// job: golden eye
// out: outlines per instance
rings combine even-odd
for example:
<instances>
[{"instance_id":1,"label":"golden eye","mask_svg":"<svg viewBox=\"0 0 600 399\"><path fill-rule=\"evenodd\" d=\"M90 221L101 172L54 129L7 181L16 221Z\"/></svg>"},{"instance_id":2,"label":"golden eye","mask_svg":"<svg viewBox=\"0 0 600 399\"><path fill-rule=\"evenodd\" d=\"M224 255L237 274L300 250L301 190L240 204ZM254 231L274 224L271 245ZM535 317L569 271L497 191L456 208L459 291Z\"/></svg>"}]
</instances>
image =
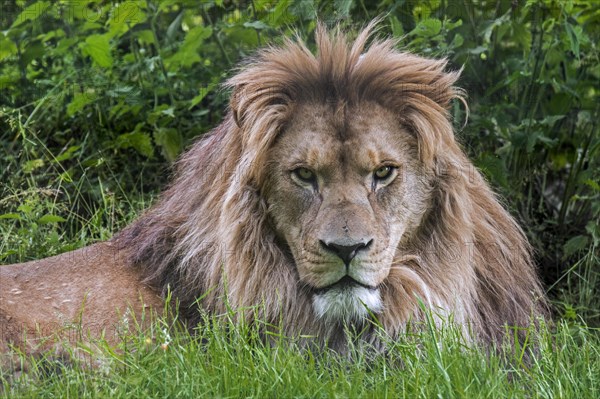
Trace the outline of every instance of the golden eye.
<instances>
[{"instance_id":1,"label":"golden eye","mask_svg":"<svg viewBox=\"0 0 600 399\"><path fill-rule=\"evenodd\" d=\"M305 182L312 182L315 180L315 176L314 172L309 169L304 167L296 168L293 172L299 179Z\"/></svg>"},{"instance_id":2,"label":"golden eye","mask_svg":"<svg viewBox=\"0 0 600 399\"><path fill-rule=\"evenodd\" d=\"M386 165L381 167L376 170L375 169L374 175L377 180L383 180L387 178L392 174L393 168L390 166Z\"/></svg>"}]
</instances>

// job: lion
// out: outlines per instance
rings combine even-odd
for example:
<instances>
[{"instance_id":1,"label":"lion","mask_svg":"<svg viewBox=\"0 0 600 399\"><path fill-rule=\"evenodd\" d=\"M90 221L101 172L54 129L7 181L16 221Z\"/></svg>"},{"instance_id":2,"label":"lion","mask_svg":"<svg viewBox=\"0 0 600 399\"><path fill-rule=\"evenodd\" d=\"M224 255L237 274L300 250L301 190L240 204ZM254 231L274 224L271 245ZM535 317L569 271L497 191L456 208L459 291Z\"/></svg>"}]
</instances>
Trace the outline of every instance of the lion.
<instances>
[{"instance_id":1,"label":"lion","mask_svg":"<svg viewBox=\"0 0 600 399\"><path fill-rule=\"evenodd\" d=\"M360 339L375 343L379 327L392 339L399 339L411 321L425 320L427 312L452 320L474 342L491 345L501 342L507 327L528 327L532 320L546 315L546 302L525 235L457 143L448 111L453 99L464 100L463 92L454 86L460 71L446 71L447 61L424 58L398 49L394 39L371 39L374 25L370 23L352 42L342 29L316 28L316 54L299 38L261 50L225 83L231 93L230 109L221 124L198 141L177 161L173 181L153 206L111 240L48 259L1 267L0 318L4 346L53 332L68 321L99 335L128 317L140 319L145 311L161 309L167 294L177 301L180 315L191 327L202 321L201 314L222 314L231 309L257 309L252 316L281 327L288 336L310 336L327 346L343 352L349 330L361 331Z\"/></svg>"}]
</instances>

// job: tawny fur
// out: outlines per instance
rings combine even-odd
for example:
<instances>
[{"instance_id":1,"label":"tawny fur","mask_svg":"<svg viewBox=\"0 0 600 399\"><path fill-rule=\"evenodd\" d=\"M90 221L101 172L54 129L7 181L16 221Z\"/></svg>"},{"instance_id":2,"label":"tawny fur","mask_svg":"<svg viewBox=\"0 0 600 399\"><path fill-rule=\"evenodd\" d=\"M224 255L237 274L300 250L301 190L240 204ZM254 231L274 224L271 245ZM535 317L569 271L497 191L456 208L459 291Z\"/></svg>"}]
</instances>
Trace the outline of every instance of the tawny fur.
<instances>
[{"instance_id":1,"label":"tawny fur","mask_svg":"<svg viewBox=\"0 0 600 399\"><path fill-rule=\"evenodd\" d=\"M408 321L424 319L418 302L463 326L472 339L486 344L501 341L505 326L528 326L533 318L545 315L544 296L531 259L531 249L520 227L502 206L456 142L447 111L451 100L462 95L453 85L460 74L444 71L447 61L427 59L395 50L393 40L377 41L366 47L372 26L367 28L351 43L342 32L317 31L317 56L299 41L263 50L226 83L233 90L229 113L219 126L192 146L178 161L174 181L154 206L107 244L92 247L100 257L109 249L123 256L118 261L90 259L75 255L0 268L1 287L0 322L11 340L39 322L44 330L58 320L37 289L44 281L52 286L55 301L80 301L87 289L103 300L85 306L95 323L112 323L115 308L136 300L140 291L146 299L156 292L165 295L169 290L178 301L181 314L192 324L199 321L199 307L210 313L225 313L227 304L236 308L254 307L263 321L282 325L288 335L311 334L339 349L343 347L343 323L317 317L312 305L313 288L319 288L320 270L314 260L299 268L296 247L305 243L285 241L288 236L317 241L318 236L299 236L281 221L291 217L277 195L285 176L277 171L294 137L300 140L310 122L319 118L340 137L317 132L313 139L321 142L352 140L359 126L371 127L378 120L395 133L393 146L406 157L406 186L395 185L410 201L399 204L409 215L393 215L399 222L387 223L384 216L358 200L362 192L360 186L342 187L336 194L348 204L340 213L357 206L357 212L346 212L353 227L381 242L396 242L388 262L379 271L370 270L383 302L377 317L391 338L401 335ZM98 292L94 284L109 275L125 294L116 289ZM22 274L25 302L11 293L13 280ZM382 140L373 129L356 140ZM71 290L61 290L60 285L72 281L76 275L81 277L81 284L70 284ZM386 196L369 192L368 201ZM289 184L290 196L299 191ZM302 224L308 215L297 215ZM318 259L326 255L315 249ZM320 123L313 123L315 131L319 130ZM364 226L365 221L379 226Z\"/></svg>"},{"instance_id":2,"label":"tawny fur","mask_svg":"<svg viewBox=\"0 0 600 399\"><path fill-rule=\"evenodd\" d=\"M5 352L12 346L26 353L32 353L52 350L61 351L60 342L73 343L79 341L90 343L90 339L106 338L111 344L116 344L123 335L135 332L150 321L153 311L161 311L163 300L155 291L142 282L139 272L132 268L124 257L124 253L116 249L112 242L97 244L49 258L20 264L0 266L0 353Z\"/></svg>"}]
</instances>

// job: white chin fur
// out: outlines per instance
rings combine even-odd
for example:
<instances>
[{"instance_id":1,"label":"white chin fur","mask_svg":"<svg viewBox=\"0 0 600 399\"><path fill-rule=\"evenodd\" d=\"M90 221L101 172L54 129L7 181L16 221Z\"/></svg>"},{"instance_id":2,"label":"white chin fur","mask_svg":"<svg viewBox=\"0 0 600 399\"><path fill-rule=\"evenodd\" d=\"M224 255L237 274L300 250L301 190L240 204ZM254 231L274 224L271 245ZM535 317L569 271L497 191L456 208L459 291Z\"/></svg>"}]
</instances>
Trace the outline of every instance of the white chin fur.
<instances>
[{"instance_id":1,"label":"white chin fur","mask_svg":"<svg viewBox=\"0 0 600 399\"><path fill-rule=\"evenodd\" d=\"M379 313L383 308L379 290L374 290L359 286L352 287L335 287L325 292L314 295L312 300L314 310L319 318L323 318L330 322L341 321L347 323L353 321L359 321L364 319L369 316L369 311L373 313Z\"/></svg>"}]
</instances>

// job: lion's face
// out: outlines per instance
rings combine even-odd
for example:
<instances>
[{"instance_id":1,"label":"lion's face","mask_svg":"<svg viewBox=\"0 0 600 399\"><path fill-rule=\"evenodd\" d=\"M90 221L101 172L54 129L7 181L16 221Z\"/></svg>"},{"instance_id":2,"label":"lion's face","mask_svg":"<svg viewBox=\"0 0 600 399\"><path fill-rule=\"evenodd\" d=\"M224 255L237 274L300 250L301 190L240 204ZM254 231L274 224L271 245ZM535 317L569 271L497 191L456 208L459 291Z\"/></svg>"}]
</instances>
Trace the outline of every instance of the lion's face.
<instances>
[{"instance_id":1,"label":"lion's face","mask_svg":"<svg viewBox=\"0 0 600 399\"><path fill-rule=\"evenodd\" d=\"M400 242L418 227L428 205L431 191L429 182L417 158L418 151L416 141L389 111L376 104L363 104L338 112L330 105L296 105L292 117L270 152L268 167L268 179L264 190L270 217L277 234L290 248L301 284L310 289L314 311L317 315L330 321L349 321L363 319L370 311L377 313L383 310L384 304L380 295L380 287L385 284Z\"/></svg>"}]
</instances>

